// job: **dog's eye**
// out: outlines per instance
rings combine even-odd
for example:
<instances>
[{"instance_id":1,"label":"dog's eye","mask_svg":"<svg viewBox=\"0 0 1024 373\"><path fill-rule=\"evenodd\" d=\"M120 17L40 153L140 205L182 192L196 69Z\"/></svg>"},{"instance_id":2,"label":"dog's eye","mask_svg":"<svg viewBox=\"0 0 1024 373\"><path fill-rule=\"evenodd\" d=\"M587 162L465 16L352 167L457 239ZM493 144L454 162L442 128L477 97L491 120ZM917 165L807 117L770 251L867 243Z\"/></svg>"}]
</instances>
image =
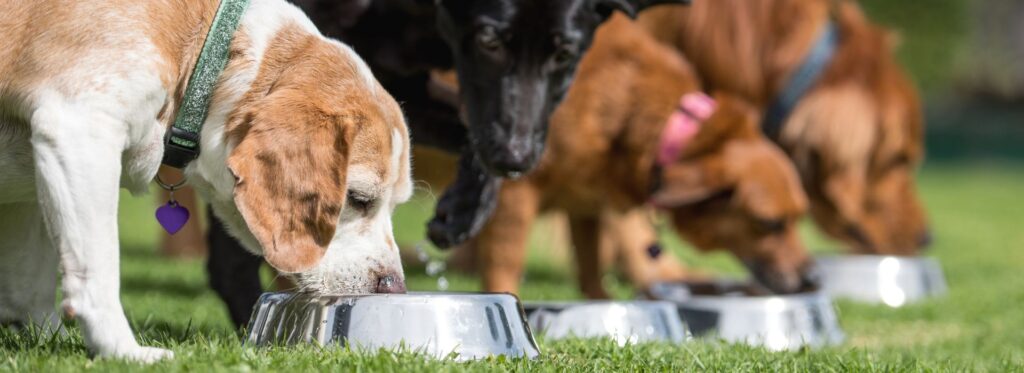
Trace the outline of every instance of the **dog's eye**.
<instances>
[{"instance_id":1,"label":"dog's eye","mask_svg":"<svg viewBox=\"0 0 1024 373\"><path fill-rule=\"evenodd\" d=\"M375 202L374 198L349 190L347 196L347 205L363 214L365 214L370 211L373 207Z\"/></svg>"},{"instance_id":2,"label":"dog's eye","mask_svg":"<svg viewBox=\"0 0 1024 373\"><path fill-rule=\"evenodd\" d=\"M502 47L502 41L495 27L491 26L483 26L478 32L476 37L477 43L481 49L490 52L498 52Z\"/></svg>"},{"instance_id":3,"label":"dog's eye","mask_svg":"<svg viewBox=\"0 0 1024 373\"><path fill-rule=\"evenodd\" d=\"M569 65L576 57L576 50L570 46L563 46L558 48L558 49L554 55L552 60L556 66L561 67Z\"/></svg>"}]
</instances>

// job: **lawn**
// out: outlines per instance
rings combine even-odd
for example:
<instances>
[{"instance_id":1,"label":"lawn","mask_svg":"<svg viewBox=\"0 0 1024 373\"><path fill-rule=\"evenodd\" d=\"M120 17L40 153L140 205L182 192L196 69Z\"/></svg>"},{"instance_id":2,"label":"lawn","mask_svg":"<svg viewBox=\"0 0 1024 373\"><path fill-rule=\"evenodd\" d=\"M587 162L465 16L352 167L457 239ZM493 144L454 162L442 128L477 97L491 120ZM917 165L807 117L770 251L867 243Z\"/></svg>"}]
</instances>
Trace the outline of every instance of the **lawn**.
<instances>
[{"instance_id":1,"label":"lawn","mask_svg":"<svg viewBox=\"0 0 1024 373\"><path fill-rule=\"evenodd\" d=\"M883 307L843 302L838 304L842 324L849 336L845 344L830 349L780 353L704 340L681 345L650 344L621 348L603 340L541 341L543 356L533 361L500 358L470 363L435 361L410 353L361 354L337 348L250 349L240 344L217 297L206 287L202 262L165 260L154 255L155 229L148 198L123 198L121 219L123 302L142 342L174 349L178 358L148 367L154 370L178 371L409 370L415 371L458 370L680 371L693 369L730 371L885 370L1021 370L1024 365L1024 276L1020 273L1024 266L1024 229L1024 207L1019 201L1019 191L1024 190L1024 172L1013 164L943 164L926 166L921 175L921 189L929 207L937 239L932 254L942 262L950 284L949 296L895 310ZM135 370L140 367L127 362L89 359L75 328L70 335L54 337L0 331L0 370L26 371ZM564 259L552 260L533 250L523 296L528 299L562 299L579 297ZM422 239L422 220L430 213L429 199L420 198L400 208L397 220L399 240L409 247ZM671 238L671 248L692 266L734 274L738 268L727 255L698 256ZM413 290L435 290L437 280L424 274L422 266L408 266L407 271ZM478 284L471 276L448 274L452 290L475 290ZM808 228L805 235L815 248L834 247ZM619 297L629 297L628 285L615 285ZM543 239L537 239L533 249L541 248Z\"/></svg>"},{"instance_id":2,"label":"lawn","mask_svg":"<svg viewBox=\"0 0 1024 373\"><path fill-rule=\"evenodd\" d=\"M947 114L947 105L933 99L947 92L953 81L957 42L963 40L965 0L937 0L922 4L884 0L865 0L864 4L875 19L898 27L905 41L900 56L921 86L930 93L929 150L938 161L926 165L920 176L920 189L929 208L937 240L931 253L944 267L950 287L948 296L898 309L844 302L837 305L848 338L845 344L828 349L778 353L712 341L698 341L682 345L648 344L620 348L607 340L540 341L543 355L535 360L502 359L465 363L432 360L406 352L382 352L373 356L332 348L251 349L241 344L219 299L207 288L202 261L173 261L155 256L156 227L149 198L123 198L121 221L123 303L142 343L174 349L177 358L146 367L158 371L511 371L781 371L1024 371L1024 212L1020 196L1024 183L1021 121L993 115L990 107L983 111L1005 125L991 126L972 112L958 118ZM0 330L0 371L136 371L141 366L121 361L90 359L75 328L66 336L46 336ZM522 295L526 299L571 299L579 297L564 252L550 257L547 240L541 231L535 235ZM423 241L423 222L431 213L431 199L420 197L401 207L396 218L397 238L407 248ZM742 273L729 255L699 256L672 237L665 237L672 251L691 266L729 275ZM406 267L411 290L436 290L438 279L426 275L422 264ZM449 290L474 290L479 287L474 277L448 273ZM823 250L835 249L808 225L804 232L810 246ZM611 276L607 279L619 298L631 298L629 287ZM1001 154L1002 162L983 161L969 153Z\"/></svg>"}]
</instances>

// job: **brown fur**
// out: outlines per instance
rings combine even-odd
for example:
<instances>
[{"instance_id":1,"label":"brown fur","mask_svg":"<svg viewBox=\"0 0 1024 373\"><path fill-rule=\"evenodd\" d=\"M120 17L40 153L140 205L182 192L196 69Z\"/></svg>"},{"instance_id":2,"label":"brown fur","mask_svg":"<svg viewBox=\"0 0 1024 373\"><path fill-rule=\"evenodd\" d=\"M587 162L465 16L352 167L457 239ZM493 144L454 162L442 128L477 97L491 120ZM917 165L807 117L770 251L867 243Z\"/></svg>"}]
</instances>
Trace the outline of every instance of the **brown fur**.
<instances>
[{"instance_id":1,"label":"brown fur","mask_svg":"<svg viewBox=\"0 0 1024 373\"><path fill-rule=\"evenodd\" d=\"M832 17L840 28L841 41L833 60L818 83L799 104L785 124L780 143L797 164L811 201L812 216L828 234L845 242L860 252L890 254L916 254L928 238L926 219L915 190L913 172L923 157L923 125L918 94L892 56L890 36L886 31L868 22L856 3L848 1L810 0L718 0L697 2L690 7L667 7L650 10L641 16L639 22L661 40L677 48L690 58L707 87L737 94L766 106L783 87L793 70L799 65L827 20Z\"/></svg>"},{"instance_id":2,"label":"brown fur","mask_svg":"<svg viewBox=\"0 0 1024 373\"><path fill-rule=\"evenodd\" d=\"M599 248L603 213L626 214L642 206L650 197L655 153L661 131L681 96L699 88L691 68L673 51L662 46L626 19L618 17L599 29L594 45L581 64L577 77L564 102L553 115L547 151L538 168L524 179L505 182L501 191L498 208L476 241L485 290L516 292L521 274L529 229L540 210L562 210L569 216L580 284L587 297L600 298L608 296L601 285ZM766 140L756 128L756 113L751 106L724 96L718 97L719 109L686 149L679 162L667 167L661 190L654 197L674 214L677 229L704 250L727 248L746 262L769 267L768 271L786 272L786 281L791 282L808 258L795 234L795 222L806 206L795 172L784 155ZM780 229L771 231L750 227L762 221L780 222ZM724 226L705 235L703 224ZM704 213L696 223L689 217ZM706 211L707 206L715 206L715 212Z\"/></svg>"},{"instance_id":3,"label":"brown fur","mask_svg":"<svg viewBox=\"0 0 1024 373\"><path fill-rule=\"evenodd\" d=\"M279 31L264 58L256 79L228 120L227 137L237 144L227 162L238 180L235 190L235 202L250 228L263 247L267 262L282 272L297 272L312 268L325 253L346 200L346 174L349 167L359 165L370 167L384 182L390 167L393 128L405 133L400 109L395 105L381 105L380 97L387 97L379 86L366 86L354 62L343 58L336 47L316 37L303 32L296 26Z\"/></svg>"},{"instance_id":4,"label":"brown fur","mask_svg":"<svg viewBox=\"0 0 1024 373\"><path fill-rule=\"evenodd\" d=\"M141 2L124 0L107 1L66 2L58 1L15 1L5 5L3 10L11 15L0 19L0 29L5 31L0 43L0 76L14 77L10 84L15 86L28 85L79 66L83 56L89 56L90 63L107 61L114 64L122 50L105 53L87 38L108 38L119 49L139 43L132 33L111 33L108 24L122 24L122 30L141 30L160 54L162 66L159 66L161 77L169 92L174 92L173 99L180 97L187 82L187 77L198 54L217 9L216 2L185 0L157 0ZM0 87L0 93L10 88L17 92L18 87ZM52 36L37 38L44 30ZM31 14L47 14L47 17L32 17ZM81 87L62 87L72 91ZM79 84L91 84L87 78ZM86 13L90 17L80 17Z\"/></svg>"},{"instance_id":5,"label":"brown fur","mask_svg":"<svg viewBox=\"0 0 1024 373\"><path fill-rule=\"evenodd\" d=\"M648 250L651 244L658 242L658 236L651 222L654 213L646 208L622 212L610 210L601 215L600 261L602 270L617 268L636 290L645 291L658 282L689 280L702 276L686 268L671 254L666 252L655 258L651 257Z\"/></svg>"},{"instance_id":6,"label":"brown fur","mask_svg":"<svg viewBox=\"0 0 1024 373\"><path fill-rule=\"evenodd\" d=\"M393 129L408 138L400 108L377 83L369 83L358 69L354 55L345 55L339 47L290 25L281 29L269 46L253 85L230 115L225 132L235 147L227 163L238 179L235 201L251 229L264 248L268 262L283 272L296 272L311 268L322 256L346 199L346 173L350 166L361 165L373 169L384 182L388 172L405 173L410 165L403 161L398 171L390 168ZM163 126L170 126L174 108L183 91L217 8L216 3L192 0L114 1L61 2L61 1L14 2L4 10L23 17L0 17L4 38L0 39L0 76L9 77L0 84L0 96L9 91L16 92L46 79L97 63L129 73L139 66L119 65L117 59L126 50L156 48L155 67L167 92L171 92L158 119ZM226 76L235 76L255 63L245 57L250 41L242 29L232 42ZM85 78L60 89L73 93L97 83ZM222 87L215 92L213 102L225 102L228 88ZM105 38L105 43L89 42L91 38ZM48 14L44 17L27 17L31 14ZM116 33L110 24L121 25ZM0 101L0 116L5 105Z\"/></svg>"}]
</instances>

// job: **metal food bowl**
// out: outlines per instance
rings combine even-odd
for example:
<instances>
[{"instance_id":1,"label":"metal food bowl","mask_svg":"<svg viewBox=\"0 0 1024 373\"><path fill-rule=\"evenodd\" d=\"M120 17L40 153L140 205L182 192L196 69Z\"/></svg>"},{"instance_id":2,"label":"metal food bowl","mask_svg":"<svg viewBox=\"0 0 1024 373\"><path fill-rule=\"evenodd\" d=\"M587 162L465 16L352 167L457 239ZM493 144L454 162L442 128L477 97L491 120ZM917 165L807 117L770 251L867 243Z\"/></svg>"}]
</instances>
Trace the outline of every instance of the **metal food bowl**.
<instances>
[{"instance_id":1,"label":"metal food bowl","mask_svg":"<svg viewBox=\"0 0 1024 373\"><path fill-rule=\"evenodd\" d=\"M860 255L836 255L816 257L817 266L822 275L822 288L824 292L838 298L845 298L857 301L886 304L891 307L898 307L927 298L945 294L948 288L939 263L931 258Z\"/></svg>"},{"instance_id":2,"label":"metal food bowl","mask_svg":"<svg viewBox=\"0 0 1024 373\"><path fill-rule=\"evenodd\" d=\"M682 318L694 335L721 339L733 343L745 343L775 350L789 350L807 347L818 347L839 344L844 340L845 336L839 325L831 299L819 292L775 296L766 294L756 286L734 282L718 282L696 283L673 282L652 285L648 295L656 299L672 301L677 305Z\"/></svg>"},{"instance_id":3,"label":"metal food bowl","mask_svg":"<svg viewBox=\"0 0 1024 373\"><path fill-rule=\"evenodd\" d=\"M524 304L524 309L532 329L550 339L560 339L573 337L584 338L611 338L621 345L656 341L683 342L691 338L674 304L670 302L658 301L630 301L626 302L608 301L592 301L590 302L534 302Z\"/></svg>"},{"instance_id":4,"label":"metal food bowl","mask_svg":"<svg viewBox=\"0 0 1024 373\"><path fill-rule=\"evenodd\" d=\"M258 346L316 343L322 345L339 344L366 351L375 351L379 349L405 349L440 358L452 358L456 360L472 360L497 355L532 358L539 356L539 350L524 317L518 298L509 294L433 293L390 294L314 297L289 293L267 293L260 298L250 323L247 343Z\"/></svg>"}]
</instances>

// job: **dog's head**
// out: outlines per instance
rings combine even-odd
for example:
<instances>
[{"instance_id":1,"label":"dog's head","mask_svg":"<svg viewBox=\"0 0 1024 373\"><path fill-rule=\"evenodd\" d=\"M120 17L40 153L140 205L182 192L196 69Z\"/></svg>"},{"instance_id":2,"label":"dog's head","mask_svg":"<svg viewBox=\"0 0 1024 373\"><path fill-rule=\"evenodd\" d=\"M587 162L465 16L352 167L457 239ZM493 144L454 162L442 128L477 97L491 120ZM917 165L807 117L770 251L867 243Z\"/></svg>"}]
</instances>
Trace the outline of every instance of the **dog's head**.
<instances>
[{"instance_id":1,"label":"dog's head","mask_svg":"<svg viewBox=\"0 0 1024 373\"><path fill-rule=\"evenodd\" d=\"M887 79L891 91L870 93L862 88L844 87L821 90L808 102L820 106L808 110L822 112L830 118L845 118L831 126L824 125L819 130L832 131L831 135L821 137L821 148L834 150L813 152L809 156L797 155L797 162L808 162L810 193L812 200L812 214L821 227L832 236L838 238L858 252L870 254L899 255L917 255L930 244L931 238L924 209L916 190L914 175L923 157L921 112L918 100L904 77L895 76Z\"/></svg>"},{"instance_id":2,"label":"dog's head","mask_svg":"<svg viewBox=\"0 0 1024 373\"><path fill-rule=\"evenodd\" d=\"M273 37L258 60L245 61L244 57L234 57L225 72L227 78L243 76L247 62L260 64L254 80L228 118L224 139L227 168L234 177L232 185L218 188L218 194L226 197L212 199L215 212L224 220L229 230L251 251L262 256L276 269L294 278L303 290L320 294L388 292L404 291L404 276L393 236L390 216L395 206L411 196L409 141L404 118L397 103L376 82L363 62L347 47L299 27L284 27Z\"/></svg>"},{"instance_id":3,"label":"dog's head","mask_svg":"<svg viewBox=\"0 0 1024 373\"><path fill-rule=\"evenodd\" d=\"M461 94L467 113L472 144L485 165L494 173L511 174L529 171L539 159L545 142L549 116L565 95L581 57L590 45L596 28L618 10L633 16L644 8L657 4L690 2L686 0L439 0L438 25L441 34L452 48L457 72L462 83Z\"/></svg>"},{"instance_id":4,"label":"dog's head","mask_svg":"<svg viewBox=\"0 0 1024 373\"><path fill-rule=\"evenodd\" d=\"M930 244L931 238L925 212L916 191L914 175L924 156L923 142L924 126L920 100L913 84L896 61L893 51L896 42L888 31L868 23L855 3L843 2L838 14L846 46L838 51L829 75L844 83L830 83L812 91L798 106L786 124L782 140L792 151L793 159L806 171L803 176L812 200L812 215L825 231L862 253L894 255L915 255Z\"/></svg>"},{"instance_id":5,"label":"dog's head","mask_svg":"<svg viewBox=\"0 0 1024 373\"><path fill-rule=\"evenodd\" d=\"M758 132L756 111L750 105L720 94L718 109L705 124L679 161L661 169L659 186L651 198L654 204L669 211L679 233L701 250L727 249L750 269L756 280L774 292L787 293L806 290L814 286L809 258L797 233L797 224L807 208L807 202L795 169L785 154Z\"/></svg>"}]
</instances>

